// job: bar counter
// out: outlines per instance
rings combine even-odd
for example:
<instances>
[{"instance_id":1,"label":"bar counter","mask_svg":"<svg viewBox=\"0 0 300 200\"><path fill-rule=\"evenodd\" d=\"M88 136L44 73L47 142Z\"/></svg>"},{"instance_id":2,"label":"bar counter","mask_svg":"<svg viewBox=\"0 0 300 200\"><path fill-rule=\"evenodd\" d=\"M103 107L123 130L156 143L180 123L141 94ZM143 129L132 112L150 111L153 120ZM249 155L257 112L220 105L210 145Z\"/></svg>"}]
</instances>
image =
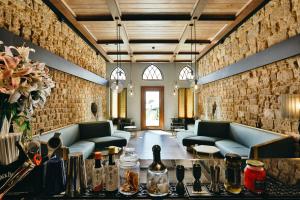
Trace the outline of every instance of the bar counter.
<instances>
[{"instance_id":1,"label":"bar counter","mask_svg":"<svg viewBox=\"0 0 300 200\"><path fill-rule=\"evenodd\" d=\"M300 159L268 159L262 160L265 164L267 172L266 192L261 195L257 195L250 192L243 188L242 192L237 195L231 194L226 192L222 183L224 182L225 175L224 168L224 161L221 159L216 159L212 160L200 160L202 168L201 182L202 184L202 191L207 191L201 194L192 194L192 184L194 180L192 173L192 164L197 160L163 160L163 163L167 166L169 171L170 191L169 195L159 199L250 199L279 199L283 200L288 199L300 199L300 178L299 173L300 163ZM141 167L140 176L140 191L135 195L128 197L117 192L115 193L110 193L102 192L95 194L91 192L88 192L80 196L71 198L66 196L62 193L62 194L50 196L36 193L26 193L26 190L22 193L10 193L2 200L51 200L70 199L77 200L94 199L92 200L101 199L152 199L147 193L145 185L146 179L147 169L152 160L140 160ZM220 193L216 194L209 192L208 187L209 189L210 176L208 172L208 165L217 165L221 167L220 180ZM184 182L186 191L184 195L177 195L175 187L177 181L176 178L175 169L176 165L182 165L186 168ZM92 160L86 160L87 179L89 186L91 183L91 171L94 161ZM282 166L286 168L285 170L281 170ZM242 183L243 181L243 173L242 175Z\"/></svg>"}]
</instances>

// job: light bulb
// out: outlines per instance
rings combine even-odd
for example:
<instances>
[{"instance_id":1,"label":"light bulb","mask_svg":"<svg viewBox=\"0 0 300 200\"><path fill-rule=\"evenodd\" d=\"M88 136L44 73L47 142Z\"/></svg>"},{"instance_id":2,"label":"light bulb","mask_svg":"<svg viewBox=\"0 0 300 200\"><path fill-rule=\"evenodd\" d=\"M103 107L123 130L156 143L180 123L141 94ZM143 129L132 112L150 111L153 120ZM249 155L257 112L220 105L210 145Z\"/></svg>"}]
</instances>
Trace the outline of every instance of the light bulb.
<instances>
[{"instance_id":1,"label":"light bulb","mask_svg":"<svg viewBox=\"0 0 300 200\"><path fill-rule=\"evenodd\" d=\"M197 90L198 89L198 85L196 84L195 83L194 89Z\"/></svg>"},{"instance_id":2,"label":"light bulb","mask_svg":"<svg viewBox=\"0 0 300 200\"><path fill-rule=\"evenodd\" d=\"M133 91L131 89L130 91L130 96L134 95L133 94Z\"/></svg>"},{"instance_id":3,"label":"light bulb","mask_svg":"<svg viewBox=\"0 0 300 200\"><path fill-rule=\"evenodd\" d=\"M178 89L178 85L176 83L175 85L175 89Z\"/></svg>"},{"instance_id":4,"label":"light bulb","mask_svg":"<svg viewBox=\"0 0 300 200\"><path fill-rule=\"evenodd\" d=\"M176 94L176 90L174 90L173 93L174 97Z\"/></svg>"},{"instance_id":5,"label":"light bulb","mask_svg":"<svg viewBox=\"0 0 300 200\"><path fill-rule=\"evenodd\" d=\"M133 87L132 83L131 85L130 83L129 88L132 89Z\"/></svg>"},{"instance_id":6,"label":"light bulb","mask_svg":"<svg viewBox=\"0 0 300 200\"><path fill-rule=\"evenodd\" d=\"M116 90L120 89L119 88L118 84L117 86L116 84Z\"/></svg>"}]
</instances>

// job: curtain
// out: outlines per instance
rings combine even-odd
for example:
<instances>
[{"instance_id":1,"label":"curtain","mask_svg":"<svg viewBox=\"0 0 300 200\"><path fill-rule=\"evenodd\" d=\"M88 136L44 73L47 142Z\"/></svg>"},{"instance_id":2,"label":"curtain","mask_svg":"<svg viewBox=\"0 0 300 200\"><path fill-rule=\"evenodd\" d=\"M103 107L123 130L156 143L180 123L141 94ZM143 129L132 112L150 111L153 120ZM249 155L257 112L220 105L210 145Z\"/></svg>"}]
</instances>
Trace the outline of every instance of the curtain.
<instances>
[{"instance_id":1,"label":"curtain","mask_svg":"<svg viewBox=\"0 0 300 200\"><path fill-rule=\"evenodd\" d=\"M110 94L111 98L111 105L110 103L111 109L111 117L114 118L126 118L127 116L127 89L125 88L119 93L115 92L111 90Z\"/></svg>"},{"instance_id":2,"label":"curtain","mask_svg":"<svg viewBox=\"0 0 300 200\"><path fill-rule=\"evenodd\" d=\"M178 91L178 117L181 118L192 118L194 115L194 102L193 89L191 88L179 88Z\"/></svg>"}]
</instances>

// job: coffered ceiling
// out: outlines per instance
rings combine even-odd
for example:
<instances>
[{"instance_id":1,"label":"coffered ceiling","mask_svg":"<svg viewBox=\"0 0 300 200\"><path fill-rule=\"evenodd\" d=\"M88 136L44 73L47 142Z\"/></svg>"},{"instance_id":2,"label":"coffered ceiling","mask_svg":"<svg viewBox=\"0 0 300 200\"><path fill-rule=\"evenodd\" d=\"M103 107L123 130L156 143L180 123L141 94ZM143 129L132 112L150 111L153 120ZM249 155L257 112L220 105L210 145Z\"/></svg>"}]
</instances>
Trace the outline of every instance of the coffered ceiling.
<instances>
[{"instance_id":1,"label":"coffered ceiling","mask_svg":"<svg viewBox=\"0 0 300 200\"><path fill-rule=\"evenodd\" d=\"M194 55L199 58L207 52L242 21L265 2L264 0L48 0L48 5L64 16L79 32L86 40L100 52L107 61L112 62L116 61L117 42L121 43L122 62L128 62L131 60L134 62L191 62L191 43L196 43L197 51ZM116 27L117 23L121 23L121 41L117 40ZM196 26L196 37L191 38L191 24Z\"/></svg>"}]
</instances>

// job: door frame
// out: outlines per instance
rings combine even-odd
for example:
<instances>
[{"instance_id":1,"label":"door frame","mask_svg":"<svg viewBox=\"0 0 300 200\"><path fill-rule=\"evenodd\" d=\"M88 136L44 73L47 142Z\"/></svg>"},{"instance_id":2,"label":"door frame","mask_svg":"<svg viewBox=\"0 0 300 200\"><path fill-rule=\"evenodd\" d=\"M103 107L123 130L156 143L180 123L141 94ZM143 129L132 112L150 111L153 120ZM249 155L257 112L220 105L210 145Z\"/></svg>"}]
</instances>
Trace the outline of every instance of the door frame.
<instances>
[{"instance_id":1,"label":"door frame","mask_svg":"<svg viewBox=\"0 0 300 200\"><path fill-rule=\"evenodd\" d=\"M144 130L150 129L156 130L154 129L159 129L163 130L164 126L164 86L141 86L141 129ZM159 107L160 105L159 118L159 126L146 126L146 119L145 104L146 96L145 98L146 91L158 91L160 92Z\"/></svg>"}]
</instances>

